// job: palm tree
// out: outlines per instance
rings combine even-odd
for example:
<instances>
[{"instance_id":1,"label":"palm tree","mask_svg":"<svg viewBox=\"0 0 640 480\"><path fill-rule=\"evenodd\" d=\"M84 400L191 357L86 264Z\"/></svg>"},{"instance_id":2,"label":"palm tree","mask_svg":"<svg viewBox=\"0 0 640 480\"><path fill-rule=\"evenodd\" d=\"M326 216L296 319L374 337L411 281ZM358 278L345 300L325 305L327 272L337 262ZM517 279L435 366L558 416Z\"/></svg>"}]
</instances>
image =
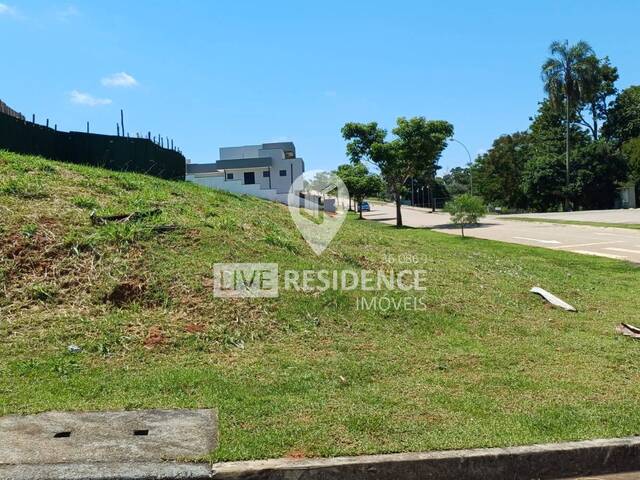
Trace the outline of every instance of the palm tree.
<instances>
[{"instance_id":1,"label":"palm tree","mask_svg":"<svg viewBox=\"0 0 640 480\"><path fill-rule=\"evenodd\" d=\"M588 84L592 67L591 60L594 56L593 50L587 42L581 41L571 46L567 40L563 42L555 41L550 46L551 57L546 60L542 67L542 76L545 86L545 90L556 107L564 106L566 126L565 153L566 180L565 209L569 207L568 191L569 181L570 133L571 115L579 104L584 88Z\"/></svg>"}]
</instances>

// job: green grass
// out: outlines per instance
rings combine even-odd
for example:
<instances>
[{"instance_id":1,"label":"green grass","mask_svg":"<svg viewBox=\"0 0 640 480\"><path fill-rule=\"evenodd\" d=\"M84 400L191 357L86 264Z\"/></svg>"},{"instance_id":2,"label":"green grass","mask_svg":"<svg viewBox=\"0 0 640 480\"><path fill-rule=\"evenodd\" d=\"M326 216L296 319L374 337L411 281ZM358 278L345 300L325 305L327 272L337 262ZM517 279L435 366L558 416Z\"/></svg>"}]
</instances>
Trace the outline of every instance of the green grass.
<instances>
[{"instance_id":1,"label":"green grass","mask_svg":"<svg viewBox=\"0 0 640 480\"><path fill-rule=\"evenodd\" d=\"M283 206L181 183L0 153L0 414L63 410L216 407L220 413L220 447L208 458L222 460L288 456L321 456L495 446L630 435L640 433L640 343L614 333L616 323L635 320L640 306L640 271L633 264L569 253L453 236L425 230L395 228L349 217L328 249L318 258L304 242ZM278 298L226 300L212 296L212 267L215 262L278 262L281 269L425 269L429 280L422 311L357 311L356 299L376 292L281 293ZM122 224L92 225L89 215L93 209L99 216L159 208L162 214ZM534 284L547 289L579 308L576 314L553 309L528 291ZM387 264L389 258L413 258L416 264ZM82 346L82 354L67 353L70 343ZM415 295L411 292L391 292L394 299ZM178 227L169 231L157 231L163 224Z\"/></svg>"},{"instance_id":2,"label":"green grass","mask_svg":"<svg viewBox=\"0 0 640 480\"><path fill-rule=\"evenodd\" d=\"M502 219L507 220L530 222L539 222L559 224L592 226L599 227L609 227L631 229L640 229L640 224L617 223L584 221L553 219L543 218L525 217L501 217Z\"/></svg>"}]
</instances>

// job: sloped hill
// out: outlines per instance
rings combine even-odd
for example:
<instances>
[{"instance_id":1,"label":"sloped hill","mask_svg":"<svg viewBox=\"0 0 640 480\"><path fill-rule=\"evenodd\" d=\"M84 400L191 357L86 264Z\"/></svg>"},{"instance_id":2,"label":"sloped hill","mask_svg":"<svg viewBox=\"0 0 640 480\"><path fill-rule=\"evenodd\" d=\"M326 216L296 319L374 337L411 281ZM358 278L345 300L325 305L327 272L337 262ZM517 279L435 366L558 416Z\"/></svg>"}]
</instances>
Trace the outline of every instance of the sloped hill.
<instances>
[{"instance_id":1,"label":"sloped hill","mask_svg":"<svg viewBox=\"0 0 640 480\"><path fill-rule=\"evenodd\" d=\"M181 182L170 182L140 175L118 173L0 152L0 414L58 409L122 409L156 407L218 407L221 424L220 447L210 458L220 459L349 454L505 445L634 434L640 427L635 411L640 405L639 344L614 333L616 323L635 320L640 302L637 292L640 276L637 267L617 261L449 236L427 231L393 228L349 217L329 249L317 257L300 237L285 207L251 198L243 198ZM401 300L416 293L345 291L303 292L282 290L278 298L229 300L212 296L212 267L215 262L277 262L281 269L425 270L429 286L417 308L359 309L357 300L384 297ZM578 307L577 315L551 309L527 292L533 284L547 288ZM67 352L71 344L81 346L80 354Z\"/></svg>"}]
</instances>

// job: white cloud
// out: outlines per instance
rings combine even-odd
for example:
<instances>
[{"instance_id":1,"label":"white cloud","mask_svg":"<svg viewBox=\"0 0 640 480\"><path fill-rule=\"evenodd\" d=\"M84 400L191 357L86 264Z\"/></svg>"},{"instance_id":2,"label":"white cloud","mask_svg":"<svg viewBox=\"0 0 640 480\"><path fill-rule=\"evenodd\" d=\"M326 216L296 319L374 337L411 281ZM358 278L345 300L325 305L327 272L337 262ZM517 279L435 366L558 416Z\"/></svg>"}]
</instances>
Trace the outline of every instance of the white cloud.
<instances>
[{"instance_id":1,"label":"white cloud","mask_svg":"<svg viewBox=\"0 0 640 480\"><path fill-rule=\"evenodd\" d=\"M0 3L0 17L1 15L12 16L16 16L17 14L17 10L13 7L9 5L2 3Z\"/></svg>"},{"instance_id":2,"label":"white cloud","mask_svg":"<svg viewBox=\"0 0 640 480\"><path fill-rule=\"evenodd\" d=\"M81 92L74 90L69 93L71 103L92 107L112 104L112 100L107 98L99 98L95 97L88 93Z\"/></svg>"},{"instance_id":3,"label":"white cloud","mask_svg":"<svg viewBox=\"0 0 640 480\"><path fill-rule=\"evenodd\" d=\"M124 72L118 72L120 73L115 73L101 79L102 86L111 87L125 87L125 88L137 86L138 84L137 80L132 76Z\"/></svg>"},{"instance_id":4,"label":"white cloud","mask_svg":"<svg viewBox=\"0 0 640 480\"><path fill-rule=\"evenodd\" d=\"M64 21L76 16L80 15L80 13L78 9L73 5L68 5L63 9L59 10L56 14L57 18L60 20Z\"/></svg>"}]
</instances>

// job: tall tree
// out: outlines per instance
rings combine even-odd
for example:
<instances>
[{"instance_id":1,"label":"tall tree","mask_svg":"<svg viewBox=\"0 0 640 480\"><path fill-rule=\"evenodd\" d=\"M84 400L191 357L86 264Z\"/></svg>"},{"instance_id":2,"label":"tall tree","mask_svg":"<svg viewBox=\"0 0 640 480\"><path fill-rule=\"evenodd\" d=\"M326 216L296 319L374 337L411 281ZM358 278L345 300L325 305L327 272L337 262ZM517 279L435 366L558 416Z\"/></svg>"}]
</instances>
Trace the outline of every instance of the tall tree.
<instances>
[{"instance_id":1,"label":"tall tree","mask_svg":"<svg viewBox=\"0 0 640 480\"><path fill-rule=\"evenodd\" d=\"M374 163L378 168L396 203L396 226L402 227L401 201L408 179L422 175L428 175L433 179L439 167L438 161L442 152L446 146L446 139L453 135L453 126L446 121L429 121L422 117L407 119L402 117L397 120L397 125L393 132L397 138L390 141L385 140L386 132L378 127L376 122L366 124L354 123L347 123L342 129L343 138L347 141L347 154L353 163L360 163L363 159Z\"/></svg>"},{"instance_id":2,"label":"tall tree","mask_svg":"<svg viewBox=\"0 0 640 480\"><path fill-rule=\"evenodd\" d=\"M614 141L617 145L621 145L629 140L640 136L640 86L632 86L623 90L612 103L608 111L608 117L603 129L603 133L607 139Z\"/></svg>"},{"instance_id":3,"label":"tall tree","mask_svg":"<svg viewBox=\"0 0 640 480\"><path fill-rule=\"evenodd\" d=\"M525 166L531 155L531 135L526 132L517 132L510 135L504 135L495 140L491 148L484 154L478 157L473 167L476 190L486 201L496 205L520 209L526 209L529 203L522 187L522 177Z\"/></svg>"},{"instance_id":4,"label":"tall tree","mask_svg":"<svg viewBox=\"0 0 640 480\"><path fill-rule=\"evenodd\" d=\"M615 83L619 77L617 68L611 65L609 58L598 59L594 54L586 60L586 69L584 78L582 78L581 93L581 101L577 111L577 115L579 123L590 131L594 141L599 140L600 126L600 122L607 120L608 106L608 98L617 93Z\"/></svg>"},{"instance_id":5,"label":"tall tree","mask_svg":"<svg viewBox=\"0 0 640 480\"><path fill-rule=\"evenodd\" d=\"M572 159L572 166L570 192L574 204L583 209L604 209L613 207L617 193L618 184L626 180L628 175L628 163L621 153L608 142L601 140L596 142L592 142L575 150L575 154Z\"/></svg>"},{"instance_id":6,"label":"tall tree","mask_svg":"<svg viewBox=\"0 0 640 480\"><path fill-rule=\"evenodd\" d=\"M527 197L529 207L537 211L557 210L563 199L569 195L569 188L564 186L563 175L564 168L562 158L555 155L543 154L532 157L526 164L523 172L522 181L522 187L524 192Z\"/></svg>"},{"instance_id":7,"label":"tall tree","mask_svg":"<svg viewBox=\"0 0 640 480\"><path fill-rule=\"evenodd\" d=\"M528 150L529 157L523 170L523 190L528 202L528 207L542 210L555 209L573 196L570 184L566 182L566 160L562 159L566 145L566 126L563 119L564 115L553 106L550 100L545 100L540 103L537 115L533 117L529 130L530 144ZM570 160L574 155L574 150L589 143L589 135L575 123L570 124L569 139L572 146ZM557 172L557 179L550 176L552 172Z\"/></svg>"},{"instance_id":8,"label":"tall tree","mask_svg":"<svg viewBox=\"0 0 640 480\"><path fill-rule=\"evenodd\" d=\"M355 199L354 200L357 207L366 197L377 194L383 191L384 185L380 176L376 174L371 174L363 163L357 164L347 164L338 166L336 173L342 180L347 188L349 194L350 210L351 208L351 198ZM362 218L362 212L360 209L360 218Z\"/></svg>"},{"instance_id":9,"label":"tall tree","mask_svg":"<svg viewBox=\"0 0 640 480\"><path fill-rule=\"evenodd\" d=\"M546 60L542 67L542 76L546 90L554 106L559 109L563 109L565 116L565 184L568 190L570 180L569 175L570 153L570 129L573 115L583 98L584 87L588 82L590 74L593 68L593 60L594 52L587 42L581 41L574 45L570 45L566 40L562 42L554 41L550 47L551 57ZM565 209L569 209L569 199L568 194L565 198Z\"/></svg>"},{"instance_id":10,"label":"tall tree","mask_svg":"<svg viewBox=\"0 0 640 480\"><path fill-rule=\"evenodd\" d=\"M410 176L421 176L430 179L430 191L435 192L436 174L440 168L439 161L443 150L447 147L447 139L453 136L453 126L448 122L440 120L429 121L422 117L407 118L401 117L397 119L397 126L392 130L399 140L399 153L411 170ZM435 201L432 201L432 211L435 211Z\"/></svg>"}]
</instances>

